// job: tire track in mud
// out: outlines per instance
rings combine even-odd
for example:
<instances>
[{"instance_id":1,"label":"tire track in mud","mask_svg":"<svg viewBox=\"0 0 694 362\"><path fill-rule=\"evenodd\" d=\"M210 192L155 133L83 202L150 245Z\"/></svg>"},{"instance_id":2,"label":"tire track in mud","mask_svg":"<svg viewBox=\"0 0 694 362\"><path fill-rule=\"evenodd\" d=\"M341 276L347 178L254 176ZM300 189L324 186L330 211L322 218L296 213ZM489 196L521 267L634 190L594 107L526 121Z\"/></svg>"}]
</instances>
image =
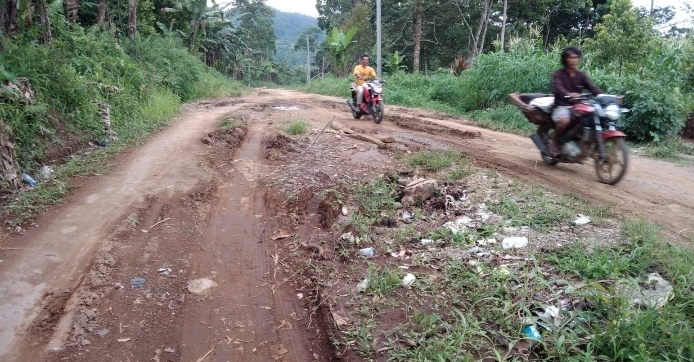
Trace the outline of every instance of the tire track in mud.
<instances>
[{"instance_id":1,"label":"tire track in mud","mask_svg":"<svg viewBox=\"0 0 694 362\"><path fill-rule=\"evenodd\" d=\"M265 193L258 183L259 173L265 168L263 142L266 128L265 124L255 123L250 127L248 136L235 158L235 167L228 175L227 181L219 186L216 204L212 206L212 210L202 242L202 249L192 257L193 278L209 278L219 285L211 289L209 295L193 296L197 301L189 303L185 311L186 319L182 326L183 334L181 361L194 361L211 351L206 361L267 361L276 360L293 361L330 360L330 352L326 347L327 343L314 335L313 331L307 331L305 325L308 317L303 303L287 284L284 288L282 283L293 276L289 270L281 267L278 250L272 250L270 240L273 230L267 228L266 216L275 210L266 210L264 204Z\"/></svg>"}]
</instances>

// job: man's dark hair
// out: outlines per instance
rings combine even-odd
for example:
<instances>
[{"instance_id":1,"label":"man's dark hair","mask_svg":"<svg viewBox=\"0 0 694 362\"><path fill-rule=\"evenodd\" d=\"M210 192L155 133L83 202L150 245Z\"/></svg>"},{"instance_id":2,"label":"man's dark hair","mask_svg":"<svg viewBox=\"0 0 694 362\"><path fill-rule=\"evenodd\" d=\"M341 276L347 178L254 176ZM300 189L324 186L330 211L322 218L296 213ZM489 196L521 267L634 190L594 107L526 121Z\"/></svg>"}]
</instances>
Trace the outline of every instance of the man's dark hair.
<instances>
[{"instance_id":1,"label":"man's dark hair","mask_svg":"<svg viewBox=\"0 0 694 362\"><path fill-rule=\"evenodd\" d=\"M370 59L370 56L367 54L362 54L360 58L361 59L365 58L365 57Z\"/></svg>"},{"instance_id":2,"label":"man's dark hair","mask_svg":"<svg viewBox=\"0 0 694 362\"><path fill-rule=\"evenodd\" d=\"M574 46L568 46L562 51L561 56L561 62L564 67L568 66L567 65L567 60L570 54L574 54L580 58L582 56L582 52L581 51L578 47Z\"/></svg>"}]
</instances>

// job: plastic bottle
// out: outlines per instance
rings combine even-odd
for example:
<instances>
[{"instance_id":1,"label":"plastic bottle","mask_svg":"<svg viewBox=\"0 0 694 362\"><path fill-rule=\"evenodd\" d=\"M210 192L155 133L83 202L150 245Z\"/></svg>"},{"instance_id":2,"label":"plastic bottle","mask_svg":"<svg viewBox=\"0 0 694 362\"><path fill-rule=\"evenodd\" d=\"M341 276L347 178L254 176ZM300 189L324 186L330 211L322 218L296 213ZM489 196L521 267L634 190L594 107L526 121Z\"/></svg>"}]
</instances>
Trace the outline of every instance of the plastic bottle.
<instances>
[{"instance_id":1,"label":"plastic bottle","mask_svg":"<svg viewBox=\"0 0 694 362\"><path fill-rule=\"evenodd\" d=\"M583 216L571 222L572 227L573 226L577 226L586 224L591 222L591 220L590 218L586 216Z\"/></svg>"},{"instance_id":2,"label":"plastic bottle","mask_svg":"<svg viewBox=\"0 0 694 362\"><path fill-rule=\"evenodd\" d=\"M32 177L25 173L22 173L22 177L23 181L27 183L31 186L36 186L37 182L37 181L32 178Z\"/></svg>"}]
</instances>

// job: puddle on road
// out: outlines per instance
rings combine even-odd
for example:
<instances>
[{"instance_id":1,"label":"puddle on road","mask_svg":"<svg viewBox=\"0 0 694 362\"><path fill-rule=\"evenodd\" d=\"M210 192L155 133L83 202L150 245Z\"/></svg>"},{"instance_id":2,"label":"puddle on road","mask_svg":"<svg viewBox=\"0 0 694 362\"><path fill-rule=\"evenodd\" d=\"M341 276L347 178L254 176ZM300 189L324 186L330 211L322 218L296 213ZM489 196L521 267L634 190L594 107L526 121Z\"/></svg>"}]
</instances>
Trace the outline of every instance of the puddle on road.
<instances>
[{"instance_id":1,"label":"puddle on road","mask_svg":"<svg viewBox=\"0 0 694 362\"><path fill-rule=\"evenodd\" d=\"M282 105L278 106L272 106L271 108L275 110L292 111L300 110L301 109L299 106L295 105L291 105L287 106L285 105Z\"/></svg>"}]
</instances>

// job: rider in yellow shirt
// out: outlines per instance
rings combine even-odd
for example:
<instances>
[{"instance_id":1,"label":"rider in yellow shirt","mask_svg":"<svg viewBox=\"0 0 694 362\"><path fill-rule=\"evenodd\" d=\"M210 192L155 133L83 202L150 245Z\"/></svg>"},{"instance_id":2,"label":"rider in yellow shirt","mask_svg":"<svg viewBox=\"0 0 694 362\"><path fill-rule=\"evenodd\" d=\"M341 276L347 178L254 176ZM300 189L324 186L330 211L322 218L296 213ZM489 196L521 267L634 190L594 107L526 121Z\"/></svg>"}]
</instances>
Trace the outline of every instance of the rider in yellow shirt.
<instances>
[{"instance_id":1,"label":"rider in yellow shirt","mask_svg":"<svg viewBox=\"0 0 694 362\"><path fill-rule=\"evenodd\" d=\"M361 63L355 67L353 73L355 77L355 82L358 87L357 88L356 106L358 110L361 106L363 99L365 81L370 78L378 80L378 77L375 71L372 67L368 66L370 59L368 55L364 54L361 58Z\"/></svg>"}]
</instances>

